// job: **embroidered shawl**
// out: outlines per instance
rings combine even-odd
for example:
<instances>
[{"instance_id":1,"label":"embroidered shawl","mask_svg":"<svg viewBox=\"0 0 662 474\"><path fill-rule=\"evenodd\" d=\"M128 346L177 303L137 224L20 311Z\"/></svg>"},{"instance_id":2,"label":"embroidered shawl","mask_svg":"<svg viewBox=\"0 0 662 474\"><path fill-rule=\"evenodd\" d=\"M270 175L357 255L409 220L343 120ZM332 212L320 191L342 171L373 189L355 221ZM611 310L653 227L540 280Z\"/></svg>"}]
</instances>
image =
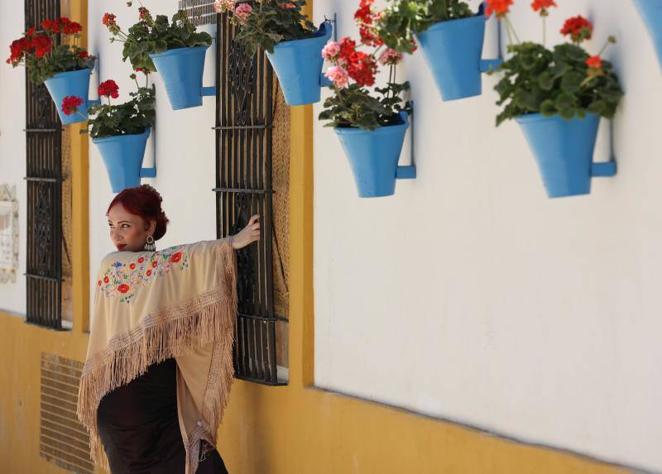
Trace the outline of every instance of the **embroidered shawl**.
<instances>
[{"instance_id":1,"label":"embroidered shawl","mask_svg":"<svg viewBox=\"0 0 662 474\"><path fill-rule=\"evenodd\" d=\"M174 247L154 252L114 252L105 257L101 265L96 290L87 356L80 383L78 401L78 418L89 429L92 459L109 471L108 461L97 431L97 410L101 399L112 390L128 383L145 372L150 365L174 357L177 364L177 392L179 421L186 452L186 474L194 474L198 466L200 441L204 440L214 446L216 435L229 394L233 376L232 348L234 337L236 314L236 268L235 255L229 238Z\"/></svg>"}]
</instances>

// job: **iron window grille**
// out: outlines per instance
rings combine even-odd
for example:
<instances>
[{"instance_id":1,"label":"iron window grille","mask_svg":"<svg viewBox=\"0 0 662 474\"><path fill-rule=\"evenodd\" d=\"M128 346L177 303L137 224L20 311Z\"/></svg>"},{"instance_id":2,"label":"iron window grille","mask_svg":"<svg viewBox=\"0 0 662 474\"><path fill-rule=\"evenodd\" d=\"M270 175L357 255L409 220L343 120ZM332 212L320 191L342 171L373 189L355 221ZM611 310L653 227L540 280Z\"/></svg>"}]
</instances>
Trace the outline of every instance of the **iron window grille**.
<instances>
[{"instance_id":1,"label":"iron window grille","mask_svg":"<svg viewBox=\"0 0 662 474\"><path fill-rule=\"evenodd\" d=\"M234 350L235 373L237 378L269 385L284 385L277 377L276 348L276 323L280 318L275 315L274 304L273 260L272 241L273 235L272 190L273 121L275 105L274 73L263 51L250 57L235 39L235 29L226 14L217 16L216 82L217 86L216 135L216 181L217 237L221 238L239 232L254 214L260 214L262 234L259 242L239 251L237 256L238 274L238 296L239 302L236 340Z\"/></svg>"},{"instance_id":2,"label":"iron window grille","mask_svg":"<svg viewBox=\"0 0 662 474\"><path fill-rule=\"evenodd\" d=\"M27 297L26 310L28 322L55 329L62 329L62 128L53 103L44 85L36 86L30 82L26 73L26 171L27 193L27 238L26 273ZM44 19L60 17L60 0L25 0L25 27L39 25Z\"/></svg>"}]
</instances>

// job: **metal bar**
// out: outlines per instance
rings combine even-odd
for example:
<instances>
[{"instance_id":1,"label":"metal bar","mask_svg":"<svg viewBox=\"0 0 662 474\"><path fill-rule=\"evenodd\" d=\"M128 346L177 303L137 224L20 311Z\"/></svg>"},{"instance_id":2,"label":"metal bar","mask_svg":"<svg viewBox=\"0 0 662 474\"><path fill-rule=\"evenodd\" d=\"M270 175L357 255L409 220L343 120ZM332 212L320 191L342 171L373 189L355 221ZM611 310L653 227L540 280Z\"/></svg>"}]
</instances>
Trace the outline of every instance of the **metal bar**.
<instances>
[{"instance_id":1,"label":"metal bar","mask_svg":"<svg viewBox=\"0 0 662 474\"><path fill-rule=\"evenodd\" d=\"M233 188L229 188L219 187L211 189L213 192L222 193L253 194L257 194L262 195L270 192L273 193L275 192L262 189L253 189Z\"/></svg>"},{"instance_id":2,"label":"metal bar","mask_svg":"<svg viewBox=\"0 0 662 474\"><path fill-rule=\"evenodd\" d=\"M281 316L264 316L252 314L242 313L241 312L237 314L237 317L242 318L261 321L274 322L278 321L289 322L289 320Z\"/></svg>"},{"instance_id":3,"label":"metal bar","mask_svg":"<svg viewBox=\"0 0 662 474\"><path fill-rule=\"evenodd\" d=\"M37 182L57 183L60 181L56 178L52 178L32 177L24 177L24 181Z\"/></svg>"},{"instance_id":4,"label":"metal bar","mask_svg":"<svg viewBox=\"0 0 662 474\"><path fill-rule=\"evenodd\" d=\"M275 379L267 380L255 377L245 375L241 375L237 374L235 378L242 380L270 386L286 386L288 382L282 382Z\"/></svg>"},{"instance_id":5,"label":"metal bar","mask_svg":"<svg viewBox=\"0 0 662 474\"><path fill-rule=\"evenodd\" d=\"M61 281L61 278L45 276L33 274L25 273L24 275L28 278L30 278L38 280L56 282L56 283Z\"/></svg>"}]
</instances>

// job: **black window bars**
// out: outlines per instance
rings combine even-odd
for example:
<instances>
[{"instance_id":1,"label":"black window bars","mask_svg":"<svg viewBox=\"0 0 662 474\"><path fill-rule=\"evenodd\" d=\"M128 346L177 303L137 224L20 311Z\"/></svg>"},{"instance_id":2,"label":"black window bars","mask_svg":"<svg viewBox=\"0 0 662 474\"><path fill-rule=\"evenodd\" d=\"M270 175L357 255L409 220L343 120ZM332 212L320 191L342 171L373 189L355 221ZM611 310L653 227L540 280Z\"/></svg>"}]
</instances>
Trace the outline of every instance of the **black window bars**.
<instances>
[{"instance_id":1,"label":"black window bars","mask_svg":"<svg viewBox=\"0 0 662 474\"><path fill-rule=\"evenodd\" d=\"M245 226L253 214L261 214L262 237L258 243L238 252L238 287L239 307L234 355L236 378L271 385L284 385L277 377L276 350L276 324L279 318L274 313L274 296L272 239L273 235L272 192L272 148L275 95L274 73L265 54L261 51L255 56L247 55L240 44L234 40L236 32L227 15L217 15L216 82L217 86L216 135L216 180L217 234L219 238L235 233Z\"/></svg>"},{"instance_id":2,"label":"black window bars","mask_svg":"<svg viewBox=\"0 0 662 474\"><path fill-rule=\"evenodd\" d=\"M26 269L27 301L26 306L27 322L55 329L62 329L62 168L62 127L54 105L44 85L36 86L29 81L26 73L26 164L27 198L27 242ZM25 0L25 27L39 25L44 19L60 17L60 0Z\"/></svg>"}]
</instances>

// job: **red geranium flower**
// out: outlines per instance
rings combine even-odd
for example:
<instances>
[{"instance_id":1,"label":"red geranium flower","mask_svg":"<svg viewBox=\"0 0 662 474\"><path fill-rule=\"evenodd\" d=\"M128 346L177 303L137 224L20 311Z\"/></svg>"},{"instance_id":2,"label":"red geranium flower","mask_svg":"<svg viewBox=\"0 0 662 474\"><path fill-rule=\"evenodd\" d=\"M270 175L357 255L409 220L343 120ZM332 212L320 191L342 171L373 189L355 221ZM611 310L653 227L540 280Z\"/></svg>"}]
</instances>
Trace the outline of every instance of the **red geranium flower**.
<instances>
[{"instance_id":1,"label":"red geranium flower","mask_svg":"<svg viewBox=\"0 0 662 474\"><path fill-rule=\"evenodd\" d=\"M339 58L343 58L346 60L351 54L355 52L356 48L356 42L348 37L341 38L339 45L340 47Z\"/></svg>"},{"instance_id":2,"label":"red geranium flower","mask_svg":"<svg viewBox=\"0 0 662 474\"><path fill-rule=\"evenodd\" d=\"M118 85L116 84L114 80L108 80L101 83L98 88L98 92L99 96L103 96L115 98L119 97L118 93L119 89Z\"/></svg>"},{"instance_id":3,"label":"red geranium flower","mask_svg":"<svg viewBox=\"0 0 662 474\"><path fill-rule=\"evenodd\" d=\"M88 52L83 50L78 53L78 57L82 59L87 59L89 57L89 53Z\"/></svg>"},{"instance_id":4,"label":"red geranium flower","mask_svg":"<svg viewBox=\"0 0 662 474\"><path fill-rule=\"evenodd\" d=\"M378 47L384 44L382 39L378 36L373 28L364 27L360 27L359 31L361 39L361 42L367 46L371 46Z\"/></svg>"},{"instance_id":5,"label":"red geranium flower","mask_svg":"<svg viewBox=\"0 0 662 474\"><path fill-rule=\"evenodd\" d=\"M591 69L601 69L603 65L602 58L598 55L594 55L596 56L590 56L586 61L586 65Z\"/></svg>"},{"instance_id":6,"label":"red geranium flower","mask_svg":"<svg viewBox=\"0 0 662 474\"><path fill-rule=\"evenodd\" d=\"M43 30L55 34L59 33L68 34L76 34L82 32L82 27L80 23L71 21L68 17L62 17L54 20L48 19L42 21L41 26Z\"/></svg>"},{"instance_id":7,"label":"red geranium flower","mask_svg":"<svg viewBox=\"0 0 662 474\"><path fill-rule=\"evenodd\" d=\"M361 41L364 45L378 47L383 45L383 41L379 37L374 26L379 16L378 13L373 12L372 7L374 0L361 0L359 8L355 13L354 17L359 27Z\"/></svg>"},{"instance_id":8,"label":"red geranium flower","mask_svg":"<svg viewBox=\"0 0 662 474\"><path fill-rule=\"evenodd\" d=\"M375 0L361 0L359 8L355 13L354 18L365 24L371 25L373 20L373 15L371 7Z\"/></svg>"},{"instance_id":9,"label":"red geranium flower","mask_svg":"<svg viewBox=\"0 0 662 474\"><path fill-rule=\"evenodd\" d=\"M59 19L61 32L68 35L78 34L82 31L82 27L80 23L71 21L69 18L63 17Z\"/></svg>"},{"instance_id":10,"label":"red geranium flower","mask_svg":"<svg viewBox=\"0 0 662 474\"><path fill-rule=\"evenodd\" d=\"M83 104L83 100L81 97L73 96L66 96L63 100L61 106L62 110L65 115L71 115L77 111L79 106Z\"/></svg>"},{"instance_id":11,"label":"red geranium flower","mask_svg":"<svg viewBox=\"0 0 662 474\"><path fill-rule=\"evenodd\" d=\"M60 31L60 24L58 20L57 20L46 19L41 22L41 28L45 31L55 33L59 33Z\"/></svg>"},{"instance_id":12,"label":"red geranium flower","mask_svg":"<svg viewBox=\"0 0 662 474\"><path fill-rule=\"evenodd\" d=\"M558 7L554 0L533 0L531 5L532 9L536 12L540 11L543 16L547 16L547 10L552 7Z\"/></svg>"},{"instance_id":13,"label":"red geranium flower","mask_svg":"<svg viewBox=\"0 0 662 474\"><path fill-rule=\"evenodd\" d=\"M20 62L25 52L31 47L31 43L29 39L25 37L13 41L10 46L10 56L6 62L15 66Z\"/></svg>"},{"instance_id":14,"label":"red geranium flower","mask_svg":"<svg viewBox=\"0 0 662 474\"><path fill-rule=\"evenodd\" d=\"M129 291L130 287L130 286L126 284L122 284L117 287L117 288L120 293L126 293Z\"/></svg>"},{"instance_id":15,"label":"red geranium flower","mask_svg":"<svg viewBox=\"0 0 662 474\"><path fill-rule=\"evenodd\" d=\"M571 40L575 43L579 43L585 40L589 40L591 38L593 30L593 26L590 21L580 15L567 19L564 24L560 32L565 36L571 35Z\"/></svg>"},{"instance_id":16,"label":"red geranium flower","mask_svg":"<svg viewBox=\"0 0 662 474\"><path fill-rule=\"evenodd\" d=\"M36 57L40 58L46 55L51 49L53 45L51 38L47 35L43 34L40 34L33 37L31 41L30 47L34 48Z\"/></svg>"},{"instance_id":17,"label":"red geranium flower","mask_svg":"<svg viewBox=\"0 0 662 474\"><path fill-rule=\"evenodd\" d=\"M116 15L115 15L111 13L105 13L102 19L102 24L108 27L115 26L116 24Z\"/></svg>"},{"instance_id":18,"label":"red geranium flower","mask_svg":"<svg viewBox=\"0 0 662 474\"><path fill-rule=\"evenodd\" d=\"M170 262L175 263L179 262L180 261L182 256L182 252L175 252L170 258Z\"/></svg>"},{"instance_id":19,"label":"red geranium flower","mask_svg":"<svg viewBox=\"0 0 662 474\"><path fill-rule=\"evenodd\" d=\"M377 65L373 57L365 53L356 50L356 42L346 37L339 42L340 50L338 57L338 63L347 70L349 76L361 86L372 86L375 82L375 75L377 71Z\"/></svg>"},{"instance_id":20,"label":"red geranium flower","mask_svg":"<svg viewBox=\"0 0 662 474\"><path fill-rule=\"evenodd\" d=\"M485 12L486 16L491 16L492 13L495 13L497 17L501 17L509 13L509 7L513 4L513 0L486 0L487 6Z\"/></svg>"}]
</instances>

